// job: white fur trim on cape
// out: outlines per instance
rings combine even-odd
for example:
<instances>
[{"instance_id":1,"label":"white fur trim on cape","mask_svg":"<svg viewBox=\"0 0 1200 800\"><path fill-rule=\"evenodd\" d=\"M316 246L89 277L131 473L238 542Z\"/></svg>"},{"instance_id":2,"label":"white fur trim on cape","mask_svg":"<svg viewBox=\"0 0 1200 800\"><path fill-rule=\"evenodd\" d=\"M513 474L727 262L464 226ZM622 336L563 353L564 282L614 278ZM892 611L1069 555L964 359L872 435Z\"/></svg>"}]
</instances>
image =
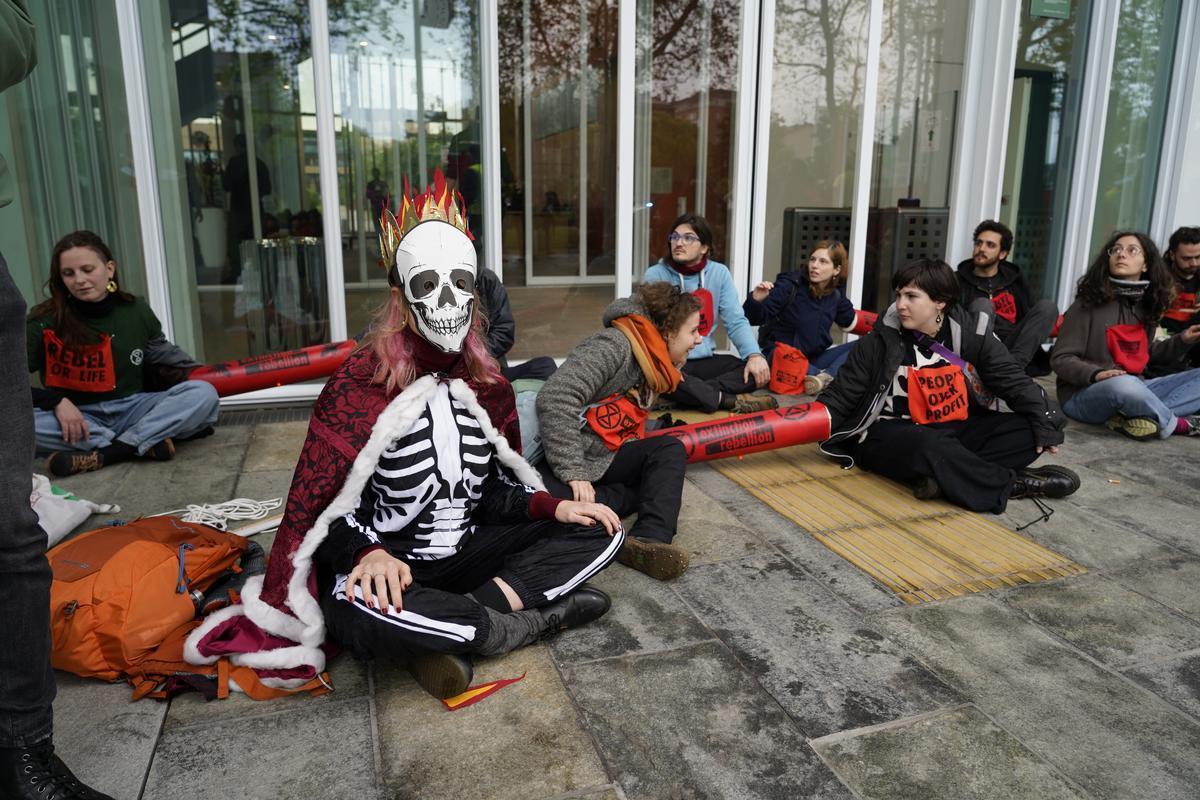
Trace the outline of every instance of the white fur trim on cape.
<instances>
[{"instance_id":1,"label":"white fur trim on cape","mask_svg":"<svg viewBox=\"0 0 1200 800\"><path fill-rule=\"evenodd\" d=\"M319 649L325 637L325 625L318 601L307 591L314 553L327 536L330 522L357 509L363 489L373 473L385 448L395 439L407 432L425 410L439 380L427 375L416 380L391 402L378 417L367 442L355 458L343 487L319 516L293 555L293 573L287 587L287 605L295 613L294 618L260 600L263 577L257 576L247 581L242 591L242 605L216 612L190 635L185 643L185 659L191 663L213 663L216 659L202 656L197 647L199 641L222 621L242 613L264 631L297 642L299 646L233 656L233 663L252 667L281 669L310 664L319 672L324 669L324 653ZM450 394L464 406L478 422L486 438L493 446L500 463L512 471L521 482L537 490L545 490L539 474L518 454L499 433L469 386L459 378L449 383Z\"/></svg>"}]
</instances>

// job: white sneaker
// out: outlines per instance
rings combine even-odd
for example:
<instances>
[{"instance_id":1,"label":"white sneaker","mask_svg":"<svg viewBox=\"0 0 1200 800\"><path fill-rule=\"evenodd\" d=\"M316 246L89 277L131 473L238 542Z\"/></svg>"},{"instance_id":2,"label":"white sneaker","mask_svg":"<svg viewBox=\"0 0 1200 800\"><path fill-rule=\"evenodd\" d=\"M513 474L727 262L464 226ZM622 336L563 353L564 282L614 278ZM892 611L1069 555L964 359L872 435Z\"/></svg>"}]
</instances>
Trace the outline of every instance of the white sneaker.
<instances>
[{"instance_id":1,"label":"white sneaker","mask_svg":"<svg viewBox=\"0 0 1200 800\"><path fill-rule=\"evenodd\" d=\"M809 375L805 377L804 382L805 393L809 395L817 395L832 383L834 377L825 371L821 371L814 375Z\"/></svg>"}]
</instances>

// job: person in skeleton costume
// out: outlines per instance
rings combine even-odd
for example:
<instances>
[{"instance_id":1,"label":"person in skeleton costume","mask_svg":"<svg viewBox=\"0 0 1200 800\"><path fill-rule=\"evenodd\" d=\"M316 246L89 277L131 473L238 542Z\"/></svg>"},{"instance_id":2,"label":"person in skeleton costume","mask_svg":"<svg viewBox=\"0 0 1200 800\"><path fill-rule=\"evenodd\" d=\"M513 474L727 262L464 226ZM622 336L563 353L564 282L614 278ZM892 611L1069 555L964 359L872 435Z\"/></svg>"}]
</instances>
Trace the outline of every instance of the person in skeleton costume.
<instances>
[{"instance_id":1,"label":"person in skeleton costume","mask_svg":"<svg viewBox=\"0 0 1200 800\"><path fill-rule=\"evenodd\" d=\"M519 455L520 439L512 390L485 349L475 294L476 258L461 208L438 174L425 195L403 198L399 219L384 209L379 242L392 293L361 346L335 373L317 401L265 579L248 582L239 605L213 615L189 638L185 656L199 665L233 652L232 664L255 667L264 683L294 689L324 670L326 634L361 659L388 658L403 661L421 685L439 698L462 693L471 680L470 654L495 655L602 616L611 605L607 595L583 584L614 560L626 536L615 513L603 504L557 500L544 490L538 474Z\"/></svg>"}]
</instances>

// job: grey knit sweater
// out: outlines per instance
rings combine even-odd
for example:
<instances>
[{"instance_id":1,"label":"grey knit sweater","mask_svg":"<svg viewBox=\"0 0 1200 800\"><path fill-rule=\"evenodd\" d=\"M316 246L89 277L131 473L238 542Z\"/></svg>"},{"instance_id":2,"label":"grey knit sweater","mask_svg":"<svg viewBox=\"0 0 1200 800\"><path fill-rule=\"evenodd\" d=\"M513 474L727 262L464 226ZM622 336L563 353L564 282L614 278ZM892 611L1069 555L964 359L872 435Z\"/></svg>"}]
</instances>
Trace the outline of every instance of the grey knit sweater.
<instances>
[{"instance_id":1,"label":"grey knit sweater","mask_svg":"<svg viewBox=\"0 0 1200 800\"><path fill-rule=\"evenodd\" d=\"M605 330L588 337L575 347L564 362L545 384L538 394L536 406L546 460L559 480L566 482L574 480L596 481L607 471L615 455L587 425L582 416L587 408L612 394L627 391L643 383L644 376L634 357L631 345L625 335L611 326L611 321L628 313L646 313L628 297L613 301L603 315Z\"/></svg>"}]
</instances>

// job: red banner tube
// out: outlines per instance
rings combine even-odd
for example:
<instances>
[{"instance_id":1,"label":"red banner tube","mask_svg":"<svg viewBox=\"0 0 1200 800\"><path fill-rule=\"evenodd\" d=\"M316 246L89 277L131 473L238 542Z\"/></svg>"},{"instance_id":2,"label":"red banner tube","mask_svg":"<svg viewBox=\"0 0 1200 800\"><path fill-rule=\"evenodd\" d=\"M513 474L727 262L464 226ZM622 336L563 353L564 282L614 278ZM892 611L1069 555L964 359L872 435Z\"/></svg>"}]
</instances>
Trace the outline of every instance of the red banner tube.
<instances>
[{"instance_id":1,"label":"red banner tube","mask_svg":"<svg viewBox=\"0 0 1200 800\"><path fill-rule=\"evenodd\" d=\"M821 441L829 437L831 422L828 410L821 402L813 402L788 407L651 431L646 436L665 435L679 439L687 449L689 463L711 460Z\"/></svg>"},{"instance_id":2,"label":"red banner tube","mask_svg":"<svg viewBox=\"0 0 1200 800\"><path fill-rule=\"evenodd\" d=\"M353 339L342 342L312 346L296 350L265 354L197 368L190 373L189 379L210 382L221 397L327 377L333 373L358 344Z\"/></svg>"},{"instance_id":3,"label":"red banner tube","mask_svg":"<svg viewBox=\"0 0 1200 800\"><path fill-rule=\"evenodd\" d=\"M860 309L856 311L856 318L853 326L849 330L850 333L858 335L866 335L872 330L876 322L878 315L870 311Z\"/></svg>"}]
</instances>

